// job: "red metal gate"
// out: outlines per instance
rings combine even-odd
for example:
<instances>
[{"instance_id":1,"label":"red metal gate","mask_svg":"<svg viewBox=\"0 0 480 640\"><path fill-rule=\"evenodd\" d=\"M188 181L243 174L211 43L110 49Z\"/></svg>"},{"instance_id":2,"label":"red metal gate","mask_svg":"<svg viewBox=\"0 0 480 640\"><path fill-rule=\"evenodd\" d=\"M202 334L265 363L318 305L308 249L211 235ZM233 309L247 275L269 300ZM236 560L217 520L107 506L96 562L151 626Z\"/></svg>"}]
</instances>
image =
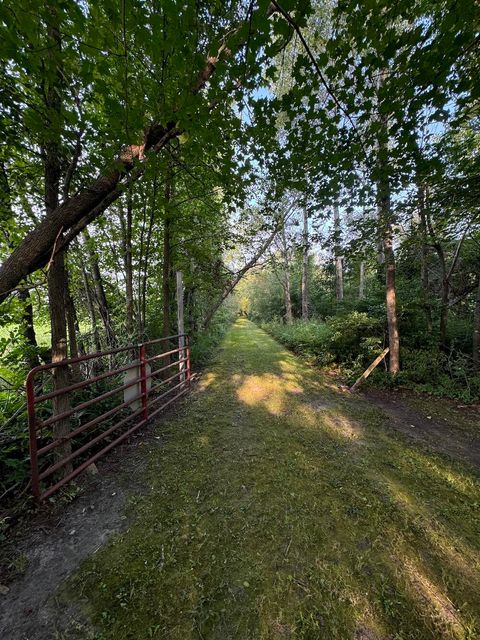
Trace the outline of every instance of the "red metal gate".
<instances>
[{"instance_id":1,"label":"red metal gate","mask_svg":"<svg viewBox=\"0 0 480 640\"><path fill-rule=\"evenodd\" d=\"M29 372L26 380L32 487L33 496L42 500L47 498L111 449L129 436L190 388L191 378L189 339L183 334L60 361L36 367ZM55 371L62 367L72 384L59 389L54 388ZM169 348L172 341L176 348ZM171 375L171 369L178 369Z\"/></svg>"}]
</instances>

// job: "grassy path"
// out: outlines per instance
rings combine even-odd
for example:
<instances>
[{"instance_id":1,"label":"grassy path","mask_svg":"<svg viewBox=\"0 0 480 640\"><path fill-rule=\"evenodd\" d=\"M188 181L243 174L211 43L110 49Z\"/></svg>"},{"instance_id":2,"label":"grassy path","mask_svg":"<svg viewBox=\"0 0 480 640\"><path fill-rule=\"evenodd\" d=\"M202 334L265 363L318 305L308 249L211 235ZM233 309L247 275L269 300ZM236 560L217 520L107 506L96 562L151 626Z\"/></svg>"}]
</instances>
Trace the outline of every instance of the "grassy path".
<instances>
[{"instance_id":1,"label":"grassy path","mask_svg":"<svg viewBox=\"0 0 480 640\"><path fill-rule=\"evenodd\" d=\"M165 431L165 445L151 462L151 492L131 505L131 527L90 558L70 585L70 595L86 606L100 638L181 640L352 639L358 640L480 638L480 480L468 468L425 452L383 429L384 415L360 399L339 394L322 375L306 366L251 323L240 319L228 335L219 356L179 415L160 428Z\"/></svg>"}]
</instances>

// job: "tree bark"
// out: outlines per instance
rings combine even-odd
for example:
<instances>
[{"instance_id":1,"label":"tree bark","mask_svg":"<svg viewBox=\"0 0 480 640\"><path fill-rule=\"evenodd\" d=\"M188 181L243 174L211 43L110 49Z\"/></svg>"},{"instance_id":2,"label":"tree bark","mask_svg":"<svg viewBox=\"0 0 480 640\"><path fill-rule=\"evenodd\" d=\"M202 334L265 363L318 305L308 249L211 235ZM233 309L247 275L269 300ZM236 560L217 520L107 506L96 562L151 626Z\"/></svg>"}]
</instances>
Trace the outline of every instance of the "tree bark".
<instances>
[{"instance_id":1,"label":"tree bark","mask_svg":"<svg viewBox=\"0 0 480 640\"><path fill-rule=\"evenodd\" d=\"M308 215L306 206L303 211L303 242L302 265L302 280L301 284L302 306L302 317L304 321L308 320L309 314L309 280L308 276L309 256L309 247L308 224Z\"/></svg>"},{"instance_id":2,"label":"tree bark","mask_svg":"<svg viewBox=\"0 0 480 640\"><path fill-rule=\"evenodd\" d=\"M336 297L337 301L343 301L344 294L343 285L343 258L341 255L341 228L338 204L334 203L334 239L335 261L335 281Z\"/></svg>"}]
</instances>

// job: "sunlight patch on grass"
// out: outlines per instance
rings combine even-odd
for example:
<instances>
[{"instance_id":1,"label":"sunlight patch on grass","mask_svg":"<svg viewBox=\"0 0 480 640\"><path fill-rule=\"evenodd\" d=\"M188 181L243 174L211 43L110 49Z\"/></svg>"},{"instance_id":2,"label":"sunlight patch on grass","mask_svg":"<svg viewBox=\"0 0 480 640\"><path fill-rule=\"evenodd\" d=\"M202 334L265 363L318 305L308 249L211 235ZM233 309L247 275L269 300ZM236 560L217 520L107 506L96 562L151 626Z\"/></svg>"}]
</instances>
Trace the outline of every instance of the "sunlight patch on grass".
<instances>
[{"instance_id":1,"label":"sunlight patch on grass","mask_svg":"<svg viewBox=\"0 0 480 640\"><path fill-rule=\"evenodd\" d=\"M409 558L404 558L402 565L402 573L406 578L411 588L418 596L424 605L424 610L420 613L433 628L435 633L439 634L441 638L456 640L465 640L468 629L467 625L463 621L456 608L450 600L441 590L441 589L430 580L423 569Z\"/></svg>"}]
</instances>

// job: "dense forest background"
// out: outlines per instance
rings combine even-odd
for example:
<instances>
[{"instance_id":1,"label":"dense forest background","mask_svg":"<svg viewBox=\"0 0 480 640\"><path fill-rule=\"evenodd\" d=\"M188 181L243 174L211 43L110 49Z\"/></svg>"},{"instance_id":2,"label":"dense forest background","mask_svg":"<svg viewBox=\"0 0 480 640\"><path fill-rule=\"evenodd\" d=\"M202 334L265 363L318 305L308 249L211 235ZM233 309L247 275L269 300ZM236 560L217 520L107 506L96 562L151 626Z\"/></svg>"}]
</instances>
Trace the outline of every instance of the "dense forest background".
<instances>
[{"instance_id":1,"label":"dense forest background","mask_svg":"<svg viewBox=\"0 0 480 640\"><path fill-rule=\"evenodd\" d=\"M375 383L405 385L471 402L480 400L480 111L479 5L473 0L409 0L265 2L111 1L107 2L5 1L0 8L0 222L0 447L0 494L24 487L28 472L24 385L26 372L37 364L177 333L175 272L183 272L186 330L191 336L194 365L199 366L211 355L226 326L237 313L247 314L288 346L320 365L337 365L352 379L387 345L390 349L387 365L372 376ZM52 383L57 389L69 381L59 375Z\"/></svg>"}]
</instances>

